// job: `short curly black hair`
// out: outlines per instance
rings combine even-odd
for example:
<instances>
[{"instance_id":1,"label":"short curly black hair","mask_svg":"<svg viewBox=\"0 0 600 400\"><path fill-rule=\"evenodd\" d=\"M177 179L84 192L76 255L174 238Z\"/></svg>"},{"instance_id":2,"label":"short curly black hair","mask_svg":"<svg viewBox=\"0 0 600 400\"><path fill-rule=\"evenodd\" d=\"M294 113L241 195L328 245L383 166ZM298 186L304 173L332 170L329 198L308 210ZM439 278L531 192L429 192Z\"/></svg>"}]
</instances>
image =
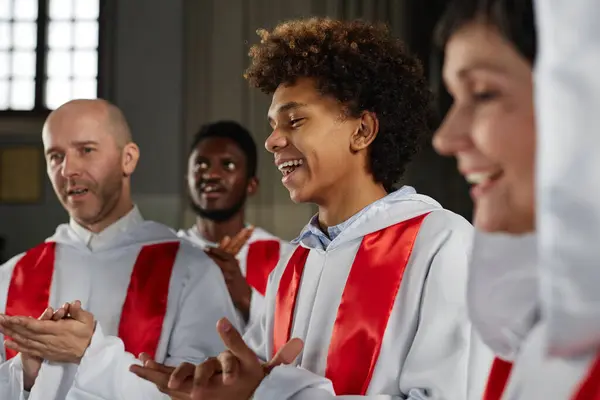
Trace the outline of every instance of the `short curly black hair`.
<instances>
[{"instance_id":1,"label":"short curly black hair","mask_svg":"<svg viewBox=\"0 0 600 400\"><path fill-rule=\"evenodd\" d=\"M449 3L443 16L438 23L435 34L435 44L442 50L451 36L467 24L480 21L497 29L504 38L515 46L522 56L526 58L531 64L535 63L537 48L537 36L533 0L454 0Z\"/></svg>"},{"instance_id":2,"label":"short curly black hair","mask_svg":"<svg viewBox=\"0 0 600 400\"><path fill-rule=\"evenodd\" d=\"M379 121L379 133L370 148L370 168L375 180L383 185L388 192L393 191L393 186L402 176L407 165L433 130L435 118L432 106L432 95L427 84L420 61L408 52L401 40L392 37L386 24L375 24L359 20L345 21L323 18L311 18L285 22L277 26L270 32L263 30L257 31L262 41L250 49L251 64L244 73L250 84L268 94L272 94L281 84L293 85L298 78L313 78L320 93L335 98L344 105L349 116L357 117L365 110L375 113Z\"/></svg>"}]
</instances>

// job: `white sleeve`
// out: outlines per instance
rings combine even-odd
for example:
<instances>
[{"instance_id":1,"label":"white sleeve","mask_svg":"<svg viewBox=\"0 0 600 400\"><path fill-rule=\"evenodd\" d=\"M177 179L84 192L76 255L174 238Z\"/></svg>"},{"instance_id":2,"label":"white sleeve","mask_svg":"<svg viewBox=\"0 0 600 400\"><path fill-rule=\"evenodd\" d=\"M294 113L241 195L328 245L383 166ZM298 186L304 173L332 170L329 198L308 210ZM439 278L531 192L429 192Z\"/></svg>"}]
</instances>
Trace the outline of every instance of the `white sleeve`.
<instances>
[{"instance_id":1,"label":"white sleeve","mask_svg":"<svg viewBox=\"0 0 600 400\"><path fill-rule=\"evenodd\" d=\"M267 314L271 307L267 307L267 303L271 297L269 293L269 288L271 285L272 273L269 278L269 283L267 289L267 295L263 300L265 304L265 310L259 314L261 316L250 325L248 325L243 337L246 344L252 349L262 362L267 362L270 358L267 354L267 345L266 341L267 337Z\"/></svg>"},{"instance_id":2,"label":"white sleeve","mask_svg":"<svg viewBox=\"0 0 600 400\"><path fill-rule=\"evenodd\" d=\"M551 353L571 355L597 346L600 341L600 292L598 288L600 269L597 265L600 258L600 207L598 201L600 197L599 173L600 169L600 78L600 26L598 22L600 7L598 0L538 0L534 2L540 47L535 69L535 94L538 141L536 173L537 221L540 260L542 312L548 325L548 340Z\"/></svg>"},{"instance_id":3,"label":"white sleeve","mask_svg":"<svg viewBox=\"0 0 600 400\"><path fill-rule=\"evenodd\" d=\"M460 229L449 232L446 239L432 259L422 296L419 324L400 376L400 392L406 394L408 399L427 400L481 399L484 387L493 358L492 353L475 334L468 318L466 304L466 288L470 249L472 241L471 229Z\"/></svg>"},{"instance_id":4,"label":"white sleeve","mask_svg":"<svg viewBox=\"0 0 600 400\"><path fill-rule=\"evenodd\" d=\"M26 400L28 397L28 393L23 390L23 375L20 355L19 355L10 360L0 363L0 399L13 400ZM3 360L4 355L0 355L0 359Z\"/></svg>"},{"instance_id":5,"label":"white sleeve","mask_svg":"<svg viewBox=\"0 0 600 400\"><path fill-rule=\"evenodd\" d=\"M21 400L26 399L28 394L23 389L23 376L21 360L19 355L10 360L5 361L5 350L1 344L4 342L4 336L0 334L0 362L0 399L15 400ZM6 301L13 270L16 264L24 254L19 254L0 266L0 309L4 314L6 307Z\"/></svg>"},{"instance_id":6,"label":"white sleeve","mask_svg":"<svg viewBox=\"0 0 600 400\"><path fill-rule=\"evenodd\" d=\"M247 331L251 327L257 323L260 323L261 317L264 312L265 304L265 297L256 290L252 288L252 293L250 305L249 319L245 327Z\"/></svg>"},{"instance_id":7,"label":"white sleeve","mask_svg":"<svg viewBox=\"0 0 600 400\"><path fill-rule=\"evenodd\" d=\"M216 331L216 324L219 319L226 317L235 324L235 312L221 273L217 266L210 261L199 265L194 263L191 278L187 280L179 303L179 310L170 338L165 365L176 366L183 362L198 364L210 356L216 356L225 349ZM170 398L160 392L155 385L140 378L128 371L131 364L141 364L132 354L125 352L123 342L117 337L104 335L98 324L92 341L80 364L67 400L149 400Z\"/></svg>"},{"instance_id":8,"label":"white sleeve","mask_svg":"<svg viewBox=\"0 0 600 400\"><path fill-rule=\"evenodd\" d=\"M254 394L253 400L350 400L354 399L375 400L399 400L403 398L398 396L382 395L356 396L357 395L336 396L331 381L321 376L315 374L303 368L291 366L278 366L272 370L270 374L263 380L257 389Z\"/></svg>"}]
</instances>

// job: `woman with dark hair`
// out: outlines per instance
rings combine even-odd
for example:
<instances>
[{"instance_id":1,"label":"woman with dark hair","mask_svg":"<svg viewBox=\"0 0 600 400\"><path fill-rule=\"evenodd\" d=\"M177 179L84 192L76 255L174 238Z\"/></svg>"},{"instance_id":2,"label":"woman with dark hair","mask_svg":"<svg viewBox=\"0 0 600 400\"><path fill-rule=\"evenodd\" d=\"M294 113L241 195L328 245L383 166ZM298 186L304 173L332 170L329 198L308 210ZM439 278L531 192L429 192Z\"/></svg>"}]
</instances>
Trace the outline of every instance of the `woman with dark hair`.
<instances>
[{"instance_id":1,"label":"woman with dark hair","mask_svg":"<svg viewBox=\"0 0 600 400\"><path fill-rule=\"evenodd\" d=\"M579 286L571 284L570 279L580 272L569 275L552 287L546 282L559 274L548 273L542 252L538 262L536 232L535 169L536 129L534 106L533 66L536 61L536 29L532 2L513 0L458 0L452 4L440 26L438 41L445 49L444 80L454 102L433 141L438 153L456 156L459 170L473 186L471 193L475 204L474 222L477 229L468 294L469 311L475 327L499 357L492 368L485 399L593 399L594 392L586 392L598 379L587 379L586 374L594 358L595 351L587 353L565 352L560 359L552 351L552 338L555 333L569 331L571 327L553 327L547 320L558 307L548 307L551 290L560 293L566 302L583 297L564 291ZM543 206L554 199L540 198L538 211L545 211ZM585 310L590 304L579 302L573 309ZM550 233L545 229L539 242ZM554 217L538 213L540 219ZM553 115L562 111L554 106Z\"/></svg>"}]
</instances>

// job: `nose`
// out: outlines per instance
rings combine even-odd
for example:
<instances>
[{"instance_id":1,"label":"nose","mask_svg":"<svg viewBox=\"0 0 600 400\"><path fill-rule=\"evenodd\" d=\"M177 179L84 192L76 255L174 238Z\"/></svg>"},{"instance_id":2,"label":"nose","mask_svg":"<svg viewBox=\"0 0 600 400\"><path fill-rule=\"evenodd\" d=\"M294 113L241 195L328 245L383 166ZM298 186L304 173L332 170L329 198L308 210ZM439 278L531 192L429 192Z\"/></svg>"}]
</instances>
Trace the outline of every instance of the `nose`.
<instances>
[{"instance_id":1,"label":"nose","mask_svg":"<svg viewBox=\"0 0 600 400\"><path fill-rule=\"evenodd\" d=\"M61 173L64 178L72 178L81 175L81 160L75 155L71 154L67 154L62 161L62 166Z\"/></svg>"},{"instance_id":2,"label":"nose","mask_svg":"<svg viewBox=\"0 0 600 400\"><path fill-rule=\"evenodd\" d=\"M469 120L456 109L451 108L444 119L442 123L435 133L433 139L433 147L440 155L449 156L454 156L458 153L471 147L472 143L470 135L471 128Z\"/></svg>"},{"instance_id":3,"label":"nose","mask_svg":"<svg viewBox=\"0 0 600 400\"><path fill-rule=\"evenodd\" d=\"M288 139L287 135L277 128L273 130L273 131L265 141L265 149L271 153L275 153L286 147L288 144Z\"/></svg>"},{"instance_id":4,"label":"nose","mask_svg":"<svg viewBox=\"0 0 600 400\"><path fill-rule=\"evenodd\" d=\"M220 170L218 166L215 165L215 163L211 163L208 167L200 171L200 178L203 180L218 180L222 178L222 170Z\"/></svg>"}]
</instances>

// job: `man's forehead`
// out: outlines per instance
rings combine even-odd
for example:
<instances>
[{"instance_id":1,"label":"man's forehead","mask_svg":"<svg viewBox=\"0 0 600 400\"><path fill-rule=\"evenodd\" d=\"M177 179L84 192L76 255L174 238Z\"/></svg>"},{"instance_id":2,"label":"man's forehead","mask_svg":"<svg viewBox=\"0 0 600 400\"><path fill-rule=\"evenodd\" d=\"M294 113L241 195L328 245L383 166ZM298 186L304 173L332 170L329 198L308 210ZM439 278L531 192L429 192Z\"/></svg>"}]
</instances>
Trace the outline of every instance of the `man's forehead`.
<instances>
[{"instance_id":1,"label":"man's forehead","mask_svg":"<svg viewBox=\"0 0 600 400\"><path fill-rule=\"evenodd\" d=\"M113 135L98 126L83 126L75 124L66 124L68 125L56 126L49 125L44 127L42 134L42 140L45 147L52 146L59 146L63 147L74 146L78 146L84 143L93 143L98 144L114 141Z\"/></svg>"},{"instance_id":2,"label":"man's forehead","mask_svg":"<svg viewBox=\"0 0 600 400\"><path fill-rule=\"evenodd\" d=\"M227 137L220 137L217 136L213 137L208 137L202 140L197 144L192 153L190 158L200 157L204 157L208 158L212 156L225 157L234 157L236 158L245 157L245 153L240 144L237 143L234 139Z\"/></svg>"},{"instance_id":3,"label":"man's forehead","mask_svg":"<svg viewBox=\"0 0 600 400\"><path fill-rule=\"evenodd\" d=\"M280 85L273 95L269 111L269 115L276 114L294 108L305 107L319 101L321 97L313 84L306 81L301 81L293 85Z\"/></svg>"}]
</instances>

